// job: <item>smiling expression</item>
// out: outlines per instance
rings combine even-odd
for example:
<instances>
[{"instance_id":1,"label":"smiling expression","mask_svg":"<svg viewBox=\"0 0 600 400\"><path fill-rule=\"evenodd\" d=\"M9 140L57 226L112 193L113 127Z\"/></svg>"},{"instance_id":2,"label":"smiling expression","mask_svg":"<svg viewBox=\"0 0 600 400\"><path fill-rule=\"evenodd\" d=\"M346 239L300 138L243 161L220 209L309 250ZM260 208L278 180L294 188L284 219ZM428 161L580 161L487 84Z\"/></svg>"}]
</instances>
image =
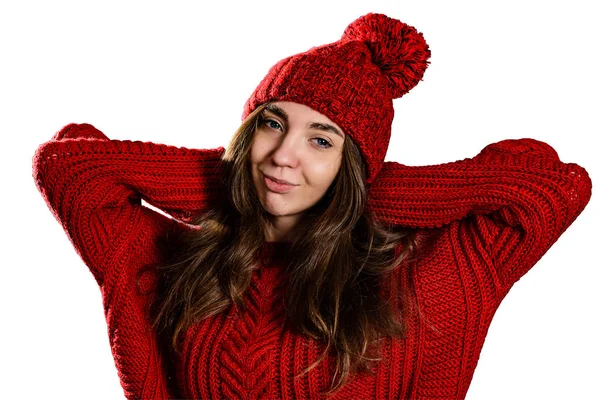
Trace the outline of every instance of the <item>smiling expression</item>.
<instances>
[{"instance_id":1,"label":"smiling expression","mask_svg":"<svg viewBox=\"0 0 600 400\"><path fill-rule=\"evenodd\" d=\"M302 212L317 203L325 193L335 178L340 168L345 134L339 126L322 114L307 106L298 103L278 101L270 104L263 112L263 118L254 135L251 150L251 166L252 178L262 205L268 213L280 219L290 229ZM279 184L268 179L265 175L292 183L292 185Z\"/></svg>"}]
</instances>

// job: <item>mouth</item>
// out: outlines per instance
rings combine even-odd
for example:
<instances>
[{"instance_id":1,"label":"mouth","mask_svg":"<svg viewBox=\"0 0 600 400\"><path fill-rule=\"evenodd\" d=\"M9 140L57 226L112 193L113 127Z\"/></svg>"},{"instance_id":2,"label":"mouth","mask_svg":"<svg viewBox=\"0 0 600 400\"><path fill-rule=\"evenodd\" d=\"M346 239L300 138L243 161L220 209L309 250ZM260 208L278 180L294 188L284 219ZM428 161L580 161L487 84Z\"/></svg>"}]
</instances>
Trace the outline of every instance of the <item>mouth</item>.
<instances>
[{"instance_id":1,"label":"mouth","mask_svg":"<svg viewBox=\"0 0 600 400\"><path fill-rule=\"evenodd\" d=\"M286 184L278 182L268 177L267 175L263 174L265 184L268 189L273 192L280 193L286 193L290 191L298 185L296 185Z\"/></svg>"}]
</instances>

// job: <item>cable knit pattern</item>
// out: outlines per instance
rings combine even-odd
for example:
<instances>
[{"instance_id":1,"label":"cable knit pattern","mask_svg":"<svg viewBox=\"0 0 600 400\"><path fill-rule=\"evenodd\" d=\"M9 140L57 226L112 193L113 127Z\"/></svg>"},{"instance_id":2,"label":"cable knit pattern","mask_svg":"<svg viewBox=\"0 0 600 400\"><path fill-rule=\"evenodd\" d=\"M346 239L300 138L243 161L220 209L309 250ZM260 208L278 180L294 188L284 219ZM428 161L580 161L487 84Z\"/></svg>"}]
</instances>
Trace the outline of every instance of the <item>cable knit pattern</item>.
<instances>
[{"instance_id":1,"label":"cable knit pattern","mask_svg":"<svg viewBox=\"0 0 600 400\"><path fill-rule=\"evenodd\" d=\"M405 290L411 278L417 290L417 301L424 315L408 320L409 334L405 340L384 340L380 361L373 375L357 374L334 398L338 399L397 398L443 399L465 398L493 315L512 285L526 273L544 254L585 208L591 197L591 180L585 169L573 163L562 163L550 145L534 139L510 139L488 145L475 157L449 163L426 166L409 166L387 161L369 191L369 206L379 219L436 233L423 255L415 261L415 274L409 278L404 269L397 269L387 288L392 291ZM145 264L160 260L155 240L169 228L177 226L187 229L190 216L207 209L223 192L216 168L223 149L196 150L147 142L111 140L89 124L70 124L37 149L33 159L33 175L38 189L101 288L113 356L126 398L163 399L174 397L154 337L143 314L147 299L134 291L135 272ZM267 244L264 254L276 257L261 259L261 269L256 271L245 297L246 311L231 306L229 311L195 324L183 334L184 352L175 362L177 395L186 398L271 399L322 398L332 379L334 360L331 356L301 378L293 377L320 357L323 344L283 329L283 293L280 283L286 272L286 243ZM142 205L141 198L179 220L170 219ZM144 284L152 284L155 277L146 277Z\"/></svg>"}]
</instances>

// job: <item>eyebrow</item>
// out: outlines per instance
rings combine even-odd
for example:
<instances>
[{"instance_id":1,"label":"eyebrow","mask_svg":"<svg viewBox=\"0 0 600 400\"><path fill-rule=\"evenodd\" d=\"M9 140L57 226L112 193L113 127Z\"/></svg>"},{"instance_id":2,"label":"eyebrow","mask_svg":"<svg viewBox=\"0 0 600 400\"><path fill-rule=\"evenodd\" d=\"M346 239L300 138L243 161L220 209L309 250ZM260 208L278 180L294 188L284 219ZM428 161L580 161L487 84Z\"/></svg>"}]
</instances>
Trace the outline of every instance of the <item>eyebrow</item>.
<instances>
[{"instance_id":1,"label":"eyebrow","mask_svg":"<svg viewBox=\"0 0 600 400\"><path fill-rule=\"evenodd\" d=\"M339 136L344 140L344 135L336 128L330 124L318 122L312 122L307 125L311 129L316 129L330 132L335 134ZM289 119L287 113L281 108L274 104L270 104L264 108L274 114L282 118L287 124Z\"/></svg>"}]
</instances>

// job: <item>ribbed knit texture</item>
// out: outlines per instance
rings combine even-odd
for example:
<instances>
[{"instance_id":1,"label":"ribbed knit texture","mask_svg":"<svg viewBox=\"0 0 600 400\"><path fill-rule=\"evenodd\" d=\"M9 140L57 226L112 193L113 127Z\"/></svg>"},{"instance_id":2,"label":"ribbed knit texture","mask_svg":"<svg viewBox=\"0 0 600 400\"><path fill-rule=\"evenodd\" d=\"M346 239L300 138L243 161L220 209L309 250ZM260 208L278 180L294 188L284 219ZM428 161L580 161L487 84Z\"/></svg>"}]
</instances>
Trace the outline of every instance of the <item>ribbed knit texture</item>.
<instances>
[{"instance_id":1,"label":"ribbed knit texture","mask_svg":"<svg viewBox=\"0 0 600 400\"><path fill-rule=\"evenodd\" d=\"M454 162L427 166L408 166L388 162L370 191L369 207L383 220L417 228L435 228L436 238L416 261L413 279L423 318L415 315L408 322L409 336L404 340L386 340L374 375L358 374L334 399L401 398L446 399L465 398L492 318L509 289L536 263L585 208L591 197L591 180L585 169L573 163L562 163L551 146L535 139L508 139L487 146L475 157ZM100 286L113 355L126 398L163 399L170 397L161 355L143 314L147 299L134 291L135 272L143 265L160 260L156 238L175 224L189 230L188 226L142 206L140 198L185 222L192 214L204 211L216 197L215 191L222 193L215 167L224 149L196 150L148 142L110 140L89 124L70 124L37 149L33 161L33 174L37 187ZM228 312L195 324L184 335L182 359L176 360L176 382L184 398L269 399L320 399L332 380L333 358L329 358L296 381L292 377L314 362L324 349L316 341L282 329L284 313L280 280L285 270L286 243L269 243L262 255L276 255L256 272L246 296L247 310L243 313L233 306ZM399 268L389 283L391 291L405 290L409 277ZM153 276L144 281L151 285Z\"/></svg>"}]
</instances>

